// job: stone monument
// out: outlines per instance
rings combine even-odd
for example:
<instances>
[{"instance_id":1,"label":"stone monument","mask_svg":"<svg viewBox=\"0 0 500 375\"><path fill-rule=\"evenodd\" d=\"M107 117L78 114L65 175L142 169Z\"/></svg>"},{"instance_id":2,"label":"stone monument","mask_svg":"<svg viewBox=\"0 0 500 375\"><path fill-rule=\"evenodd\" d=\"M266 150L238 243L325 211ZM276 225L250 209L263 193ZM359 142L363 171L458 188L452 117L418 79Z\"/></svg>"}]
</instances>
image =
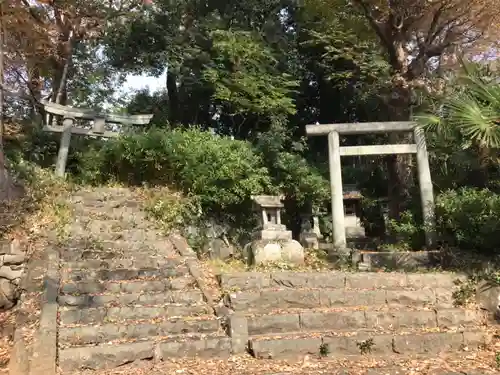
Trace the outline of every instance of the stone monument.
<instances>
[{"instance_id":1,"label":"stone monument","mask_svg":"<svg viewBox=\"0 0 500 375\"><path fill-rule=\"evenodd\" d=\"M300 243L292 239L292 232L287 230L286 226L281 223L281 210L284 206L282 202L283 197L277 196L262 196L252 196L256 210L260 211L261 224L256 232L253 233L253 239L251 243L247 245L249 262L256 265L277 262L281 262L299 265L304 262L304 250Z\"/></svg>"}]
</instances>

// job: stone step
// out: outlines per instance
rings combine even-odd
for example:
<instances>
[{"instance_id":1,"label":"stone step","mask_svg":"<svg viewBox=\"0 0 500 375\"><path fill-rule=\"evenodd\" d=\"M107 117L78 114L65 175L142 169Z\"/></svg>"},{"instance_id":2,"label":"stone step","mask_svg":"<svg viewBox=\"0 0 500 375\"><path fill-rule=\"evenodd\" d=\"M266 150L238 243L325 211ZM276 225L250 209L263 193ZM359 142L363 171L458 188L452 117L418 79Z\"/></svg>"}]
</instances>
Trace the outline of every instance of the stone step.
<instances>
[{"instance_id":1,"label":"stone step","mask_svg":"<svg viewBox=\"0 0 500 375\"><path fill-rule=\"evenodd\" d=\"M104 232L96 233L94 237L98 237L102 241L116 241L120 240L125 241L142 241L140 242L149 241L156 241L161 238L161 234L155 230L145 229L126 229L113 232ZM85 227L79 224L73 224L68 230L73 237L80 238L86 238L91 232Z\"/></svg>"},{"instance_id":2,"label":"stone step","mask_svg":"<svg viewBox=\"0 0 500 375\"><path fill-rule=\"evenodd\" d=\"M163 278L169 278L182 276L189 273L189 269L185 266L178 266L174 268L167 267L163 268L152 268L130 269L126 268L118 269L102 269L98 270L86 269L75 270L71 269L63 269L61 272L61 283L72 282L110 281L122 281L140 279Z\"/></svg>"},{"instance_id":3,"label":"stone step","mask_svg":"<svg viewBox=\"0 0 500 375\"><path fill-rule=\"evenodd\" d=\"M487 344L490 339L489 335L480 331L472 331L468 332L417 332L406 334L382 334L362 332L341 336L326 335L321 333L295 334L283 334L272 336L251 337L249 341L249 349L256 358L291 358L303 355L342 357L353 355L367 354L380 356L398 354L404 355L411 354L437 354L441 352L453 352L480 347Z\"/></svg>"},{"instance_id":4,"label":"stone step","mask_svg":"<svg viewBox=\"0 0 500 375\"><path fill-rule=\"evenodd\" d=\"M210 359L213 358L226 358L230 356L231 352L231 347L230 338L223 336L196 337L188 338L182 341L178 339L172 339L158 342L150 341L121 344L119 345L101 345L89 347L78 347L59 350L59 367L64 371L72 371L82 369L91 369L91 370L116 368L125 364L140 360L153 359L158 360L172 358L193 357Z\"/></svg>"},{"instance_id":5,"label":"stone step","mask_svg":"<svg viewBox=\"0 0 500 375\"><path fill-rule=\"evenodd\" d=\"M78 205L79 206L74 206L73 211L76 216L81 217L79 216L85 217L87 216L97 218L95 219L110 220L146 220L146 213L136 207L120 206L119 202L106 206L96 206L88 205L84 206Z\"/></svg>"},{"instance_id":6,"label":"stone step","mask_svg":"<svg viewBox=\"0 0 500 375\"><path fill-rule=\"evenodd\" d=\"M79 215L75 224L82 226L95 235L104 232L111 232L116 233L124 230L137 229L147 230L148 229L152 229L152 231L157 231L153 224L141 217L135 216L137 215L127 217L125 216L120 219L101 218L93 216L83 215Z\"/></svg>"},{"instance_id":7,"label":"stone step","mask_svg":"<svg viewBox=\"0 0 500 375\"><path fill-rule=\"evenodd\" d=\"M451 292L447 289L401 290L386 290L382 289L370 290L338 289L265 289L258 291L246 291L230 293L225 295L225 303L235 311L262 312L269 312L273 310L283 310L292 308L307 309L335 307L374 306L419 306L452 307L453 302Z\"/></svg>"},{"instance_id":8,"label":"stone step","mask_svg":"<svg viewBox=\"0 0 500 375\"><path fill-rule=\"evenodd\" d=\"M406 288L410 289L437 288L452 289L456 287L457 280L466 280L466 276L454 273L389 273L361 272L354 273L335 271L329 272L280 272L272 273L250 272L242 272L218 275L222 289L229 291L240 291L256 289L273 288L342 288L346 287L357 289L395 289Z\"/></svg>"},{"instance_id":9,"label":"stone step","mask_svg":"<svg viewBox=\"0 0 500 375\"><path fill-rule=\"evenodd\" d=\"M112 293L159 293L174 290L182 290L194 287L196 287L196 283L193 277L187 274L185 276L168 279L150 280L138 280L119 282L106 281L102 282L94 281L80 282L78 283L72 282L61 285L60 294L70 294L74 295L89 294Z\"/></svg>"},{"instance_id":10,"label":"stone step","mask_svg":"<svg viewBox=\"0 0 500 375\"><path fill-rule=\"evenodd\" d=\"M216 333L221 331L221 326L219 320L212 316L201 318L184 318L170 319L158 322L156 321L130 325L124 325L108 324L92 326L72 327L68 328L64 327L59 330L59 344L60 348L76 346L102 344L117 341L140 340L155 337L165 337L174 335L191 334L201 334Z\"/></svg>"},{"instance_id":11,"label":"stone step","mask_svg":"<svg viewBox=\"0 0 500 375\"><path fill-rule=\"evenodd\" d=\"M184 264L183 260L179 258L169 258L161 256L149 256L143 257L105 259L91 259L83 261L70 261L63 264L64 269L79 270L113 269L121 269L128 268L132 269L151 268L168 268L172 269Z\"/></svg>"},{"instance_id":12,"label":"stone step","mask_svg":"<svg viewBox=\"0 0 500 375\"><path fill-rule=\"evenodd\" d=\"M480 315L478 311L461 309L446 309L442 310L417 310L385 311L363 310L341 311L307 311L292 313L258 315L247 317L248 331L249 335L276 334L280 333L304 331L346 331L363 330L394 331L405 329L437 328L448 329L459 327L474 326L480 324Z\"/></svg>"},{"instance_id":13,"label":"stone step","mask_svg":"<svg viewBox=\"0 0 500 375\"><path fill-rule=\"evenodd\" d=\"M112 193L108 194L97 195L92 193L79 193L74 195L70 198L70 202L81 207L99 207L101 208L117 206L124 207L135 208L140 209L143 205L143 203L137 200L133 195L129 193L117 194Z\"/></svg>"},{"instance_id":14,"label":"stone step","mask_svg":"<svg viewBox=\"0 0 500 375\"><path fill-rule=\"evenodd\" d=\"M60 325L80 325L131 321L146 320L157 318L171 318L185 316L200 316L214 314L209 306L204 304L192 305L172 304L168 305L152 307L138 306L98 308L60 308L59 313Z\"/></svg>"},{"instance_id":15,"label":"stone step","mask_svg":"<svg viewBox=\"0 0 500 375\"><path fill-rule=\"evenodd\" d=\"M172 257L177 254L172 245L168 240L146 241L125 241L121 240L117 241L98 241L94 239L81 239L80 241L72 240L65 248L60 251L61 259L66 262L90 260L94 260L99 259L104 260L128 258L145 258L145 256L155 256Z\"/></svg>"},{"instance_id":16,"label":"stone step","mask_svg":"<svg viewBox=\"0 0 500 375\"><path fill-rule=\"evenodd\" d=\"M155 306L169 304L191 304L203 302L203 294L197 289L192 291L170 291L159 293L144 293L108 294L97 295L93 294L77 295L62 295L58 297L58 301L61 306L84 307L90 308L91 307L118 306L127 306L131 305L136 306L144 305Z\"/></svg>"}]
</instances>

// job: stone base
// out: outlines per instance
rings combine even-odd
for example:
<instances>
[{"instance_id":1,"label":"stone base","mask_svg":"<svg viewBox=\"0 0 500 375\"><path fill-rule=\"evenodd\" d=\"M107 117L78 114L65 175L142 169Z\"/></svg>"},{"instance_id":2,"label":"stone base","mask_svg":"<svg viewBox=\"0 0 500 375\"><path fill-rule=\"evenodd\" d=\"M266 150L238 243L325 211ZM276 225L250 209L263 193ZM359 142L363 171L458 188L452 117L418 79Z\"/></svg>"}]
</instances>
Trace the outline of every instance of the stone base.
<instances>
[{"instance_id":1,"label":"stone base","mask_svg":"<svg viewBox=\"0 0 500 375\"><path fill-rule=\"evenodd\" d=\"M272 241L291 241L292 239L292 232L287 230L286 230L265 229L252 233L252 239L255 241L261 240Z\"/></svg>"},{"instance_id":2,"label":"stone base","mask_svg":"<svg viewBox=\"0 0 500 375\"><path fill-rule=\"evenodd\" d=\"M249 262L250 264L255 265L282 262L294 265L300 265L304 263L304 250L300 243L294 240L283 241L265 240L256 240L247 245Z\"/></svg>"},{"instance_id":3,"label":"stone base","mask_svg":"<svg viewBox=\"0 0 500 375\"><path fill-rule=\"evenodd\" d=\"M358 226L352 227L346 227L345 229L347 238L362 238L366 237L365 230L363 227Z\"/></svg>"}]
</instances>

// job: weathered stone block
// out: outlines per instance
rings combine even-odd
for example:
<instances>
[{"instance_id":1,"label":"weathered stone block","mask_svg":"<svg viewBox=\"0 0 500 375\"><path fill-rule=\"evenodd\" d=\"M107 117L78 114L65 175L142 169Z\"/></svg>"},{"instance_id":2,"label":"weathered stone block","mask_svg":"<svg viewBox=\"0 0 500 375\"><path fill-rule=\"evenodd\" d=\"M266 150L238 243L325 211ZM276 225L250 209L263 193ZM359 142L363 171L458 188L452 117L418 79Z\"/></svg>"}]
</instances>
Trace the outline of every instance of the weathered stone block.
<instances>
[{"instance_id":1,"label":"weathered stone block","mask_svg":"<svg viewBox=\"0 0 500 375\"><path fill-rule=\"evenodd\" d=\"M468 331L463 333L464 345L469 348L481 348L486 346L490 344L492 340L492 336L491 333L484 332L478 331Z\"/></svg>"},{"instance_id":2,"label":"weathered stone block","mask_svg":"<svg viewBox=\"0 0 500 375\"><path fill-rule=\"evenodd\" d=\"M320 301L320 305L324 307L330 307L341 306L346 304L346 295L343 289L325 289L319 291Z\"/></svg>"},{"instance_id":3,"label":"weathered stone block","mask_svg":"<svg viewBox=\"0 0 500 375\"><path fill-rule=\"evenodd\" d=\"M185 357L214 358L223 358L228 357L231 353L231 339L227 337L208 337L204 339L196 339L184 341L172 341L159 344L159 352L161 359Z\"/></svg>"},{"instance_id":4,"label":"weathered stone block","mask_svg":"<svg viewBox=\"0 0 500 375\"><path fill-rule=\"evenodd\" d=\"M392 354L392 335L377 335L373 336L365 334L360 334L358 335L343 337L325 337L322 341L327 345L332 357L333 356L358 355L362 354L381 355Z\"/></svg>"},{"instance_id":5,"label":"weathered stone block","mask_svg":"<svg viewBox=\"0 0 500 375\"><path fill-rule=\"evenodd\" d=\"M275 315L268 315L256 316L248 317L248 333L251 335L265 334L272 333L282 333L298 331L301 329L300 322L299 314L277 314Z\"/></svg>"},{"instance_id":6,"label":"weathered stone block","mask_svg":"<svg viewBox=\"0 0 500 375\"><path fill-rule=\"evenodd\" d=\"M345 273L341 272L327 272L323 273L311 273L307 283L307 287L312 288L344 288L345 286L346 278Z\"/></svg>"},{"instance_id":7,"label":"weathered stone block","mask_svg":"<svg viewBox=\"0 0 500 375\"><path fill-rule=\"evenodd\" d=\"M441 308L453 308L454 306L454 302L453 293L451 289L452 288L433 288L436 300L435 305Z\"/></svg>"},{"instance_id":8,"label":"weathered stone block","mask_svg":"<svg viewBox=\"0 0 500 375\"><path fill-rule=\"evenodd\" d=\"M302 272L279 272L271 274L271 286L295 288L344 288L345 282L345 274L338 272L326 272L322 273Z\"/></svg>"},{"instance_id":9,"label":"weathered stone block","mask_svg":"<svg viewBox=\"0 0 500 375\"><path fill-rule=\"evenodd\" d=\"M346 305L353 306L378 306L386 304L386 294L384 290L367 290L353 291L349 290L345 292L345 301Z\"/></svg>"},{"instance_id":10,"label":"weathered stone block","mask_svg":"<svg viewBox=\"0 0 500 375\"><path fill-rule=\"evenodd\" d=\"M107 345L91 347L81 347L65 349L59 351L59 365L63 371L70 371L80 369L97 369L114 368L137 360L152 359L154 356L154 342L138 342L134 343L109 346Z\"/></svg>"},{"instance_id":11,"label":"weathered stone block","mask_svg":"<svg viewBox=\"0 0 500 375\"><path fill-rule=\"evenodd\" d=\"M19 296L17 291L15 285L10 282L6 279L0 279L0 309L8 309L15 305L14 304Z\"/></svg>"},{"instance_id":12,"label":"weathered stone block","mask_svg":"<svg viewBox=\"0 0 500 375\"><path fill-rule=\"evenodd\" d=\"M318 355L320 352L320 347L322 343L321 338L311 337L305 337L307 338L266 340L260 340L250 339L249 344L249 348L253 353L256 358L265 359L277 358L296 357L298 355L303 355L307 354L312 355Z\"/></svg>"},{"instance_id":13,"label":"weathered stone block","mask_svg":"<svg viewBox=\"0 0 500 375\"><path fill-rule=\"evenodd\" d=\"M462 275L451 273L443 273L439 274L431 273L415 273L413 274L408 274L408 287L419 289L424 288L436 288L453 289L456 287L455 280L466 280L466 277Z\"/></svg>"},{"instance_id":14,"label":"weathered stone block","mask_svg":"<svg viewBox=\"0 0 500 375\"><path fill-rule=\"evenodd\" d=\"M271 308L283 309L290 308L315 308L320 306L320 292L316 290L279 290L275 291L262 291L262 297L267 305Z\"/></svg>"},{"instance_id":15,"label":"weathered stone block","mask_svg":"<svg viewBox=\"0 0 500 375\"><path fill-rule=\"evenodd\" d=\"M190 320L178 319L176 320L171 320L156 324L151 323L147 324L120 325L112 324L108 324L93 326L76 327L72 328L62 327L59 331L59 343L64 346L89 345L100 344L119 339L144 339L155 336L166 336L186 334L207 333L217 332L219 328L219 324L216 319L206 320Z\"/></svg>"},{"instance_id":16,"label":"weathered stone block","mask_svg":"<svg viewBox=\"0 0 500 375\"><path fill-rule=\"evenodd\" d=\"M500 318L500 286L491 284L491 282L483 281L479 283L476 289L476 300L479 306L483 309L491 313L492 316L496 318Z\"/></svg>"},{"instance_id":17,"label":"weathered stone block","mask_svg":"<svg viewBox=\"0 0 500 375\"><path fill-rule=\"evenodd\" d=\"M209 254L211 259L215 259L226 260L232 257L235 253L234 246L219 238L216 238L211 240L205 248L205 251Z\"/></svg>"},{"instance_id":18,"label":"weathered stone block","mask_svg":"<svg viewBox=\"0 0 500 375\"><path fill-rule=\"evenodd\" d=\"M251 263L256 265L269 263L276 262L280 262L282 259L281 250L281 246L278 242L259 241L255 241L251 246L252 255L251 259Z\"/></svg>"},{"instance_id":19,"label":"weathered stone block","mask_svg":"<svg viewBox=\"0 0 500 375\"><path fill-rule=\"evenodd\" d=\"M436 299L435 295L432 290L428 289L423 289L418 291L400 290L397 291L389 290L386 293L387 303L391 304L407 306L416 306L433 305L436 303Z\"/></svg>"},{"instance_id":20,"label":"weathered stone block","mask_svg":"<svg viewBox=\"0 0 500 375\"><path fill-rule=\"evenodd\" d=\"M0 266L3 265L19 265L26 261L26 256L23 254L5 254L7 255L0 256Z\"/></svg>"},{"instance_id":21,"label":"weathered stone block","mask_svg":"<svg viewBox=\"0 0 500 375\"><path fill-rule=\"evenodd\" d=\"M277 262L283 262L295 265L303 264L304 260L304 249L297 241L291 240L255 240L250 244L249 249L251 253L249 254L250 258L250 263L256 265Z\"/></svg>"},{"instance_id":22,"label":"weathered stone block","mask_svg":"<svg viewBox=\"0 0 500 375\"><path fill-rule=\"evenodd\" d=\"M369 272L367 273L351 273L346 275L346 287L356 289L362 289L381 288L394 289L408 286L407 285L407 275L403 273L377 273Z\"/></svg>"},{"instance_id":23,"label":"weathered stone block","mask_svg":"<svg viewBox=\"0 0 500 375\"><path fill-rule=\"evenodd\" d=\"M411 353L420 354L430 353L435 354L442 352L453 351L457 351L461 349L464 342L463 337L461 333L429 333L425 334L399 335L394 337L394 348L398 353L405 354Z\"/></svg>"},{"instance_id":24,"label":"weathered stone block","mask_svg":"<svg viewBox=\"0 0 500 375\"><path fill-rule=\"evenodd\" d=\"M304 288L309 286L309 280L312 276L311 273L293 272L279 272L275 273L272 273L270 277L271 285L273 287L300 288Z\"/></svg>"},{"instance_id":25,"label":"weathered stone block","mask_svg":"<svg viewBox=\"0 0 500 375\"><path fill-rule=\"evenodd\" d=\"M448 309L446 310L437 310L437 320L439 328L450 328L462 326L469 326L481 323L478 311L473 310L457 309Z\"/></svg>"},{"instance_id":26,"label":"weathered stone block","mask_svg":"<svg viewBox=\"0 0 500 375\"><path fill-rule=\"evenodd\" d=\"M253 238L261 240L270 241L288 241L292 240L292 232L285 229L287 228L283 226L281 230L277 230L265 229L257 232L253 234Z\"/></svg>"},{"instance_id":27,"label":"weathered stone block","mask_svg":"<svg viewBox=\"0 0 500 375\"><path fill-rule=\"evenodd\" d=\"M62 310L59 312L60 316L60 323L64 325L84 323L84 324L102 321L106 316L106 309L71 309L69 310Z\"/></svg>"},{"instance_id":28,"label":"weathered stone block","mask_svg":"<svg viewBox=\"0 0 500 375\"><path fill-rule=\"evenodd\" d=\"M366 322L365 313L362 311L349 311L345 312L305 312L300 314L300 328L304 330L316 331L323 330L354 330L366 328Z\"/></svg>"},{"instance_id":29,"label":"weathered stone block","mask_svg":"<svg viewBox=\"0 0 500 375\"><path fill-rule=\"evenodd\" d=\"M257 311L267 311L274 309L299 308L315 308L320 306L320 292L316 290L265 290L261 292L243 292L231 293L229 296L229 300L231 308L236 311L250 310Z\"/></svg>"},{"instance_id":30,"label":"weathered stone block","mask_svg":"<svg viewBox=\"0 0 500 375\"><path fill-rule=\"evenodd\" d=\"M304 263L304 259L305 255L304 253L304 249L300 243L294 240L290 240L282 242L281 247L281 257L284 262L295 265L300 265Z\"/></svg>"},{"instance_id":31,"label":"weathered stone block","mask_svg":"<svg viewBox=\"0 0 500 375\"><path fill-rule=\"evenodd\" d=\"M242 291L238 292L234 292L227 295L228 303L231 308L235 311L243 311L251 309L256 307L260 307L261 305L260 301L261 295L260 291Z\"/></svg>"},{"instance_id":32,"label":"weathered stone block","mask_svg":"<svg viewBox=\"0 0 500 375\"><path fill-rule=\"evenodd\" d=\"M254 272L242 272L240 273L223 274L219 276L221 287L226 290L235 289L240 290L257 289L266 288L270 286L271 282L269 274Z\"/></svg>"},{"instance_id":33,"label":"weathered stone block","mask_svg":"<svg viewBox=\"0 0 500 375\"><path fill-rule=\"evenodd\" d=\"M154 281L126 282L122 283L111 283L107 289L107 291L111 292L136 293L142 293L140 292L149 293L162 292L169 289L170 284L169 280L162 281L156 280ZM118 288L113 288L114 285Z\"/></svg>"},{"instance_id":34,"label":"weathered stone block","mask_svg":"<svg viewBox=\"0 0 500 375\"><path fill-rule=\"evenodd\" d=\"M8 266L4 266L0 267L0 278L3 278L9 280L13 280L21 278L23 271L21 270L14 270L10 267Z\"/></svg>"},{"instance_id":35,"label":"weathered stone block","mask_svg":"<svg viewBox=\"0 0 500 375\"><path fill-rule=\"evenodd\" d=\"M376 311L366 311L367 327L370 329L375 329L396 330L406 328L431 328L436 327L436 316L434 311L396 311L392 312Z\"/></svg>"},{"instance_id":36,"label":"weathered stone block","mask_svg":"<svg viewBox=\"0 0 500 375\"><path fill-rule=\"evenodd\" d=\"M232 354L242 354L246 352L248 342L249 332L249 323L246 317L235 314L229 317L229 335L231 338L231 342Z\"/></svg>"}]
</instances>

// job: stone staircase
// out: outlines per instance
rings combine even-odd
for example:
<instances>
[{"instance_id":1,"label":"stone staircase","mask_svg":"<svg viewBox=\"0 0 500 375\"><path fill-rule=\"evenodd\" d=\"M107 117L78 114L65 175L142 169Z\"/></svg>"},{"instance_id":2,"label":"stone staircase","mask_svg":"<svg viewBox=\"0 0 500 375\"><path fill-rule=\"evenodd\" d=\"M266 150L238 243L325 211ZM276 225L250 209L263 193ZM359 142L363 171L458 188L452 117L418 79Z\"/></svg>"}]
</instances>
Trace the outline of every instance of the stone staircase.
<instances>
[{"instance_id":1,"label":"stone staircase","mask_svg":"<svg viewBox=\"0 0 500 375\"><path fill-rule=\"evenodd\" d=\"M233 338L239 337L241 342L248 342L247 350L255 357L268 359L299 358L309 355L313 357L386 356L425 355L431 357L443 352L455 353L480 348L488 344L491 338L484 326L483 314L476 310L453 307L452 291L456 288L455 281L461 277L453 274L357 273L329 272L325 273L306 273L278 272L269 274L255 273L222 274L219 281L225 293L225 305L232 310L231 331Z\"/></svg>"},{"instance_id":2,"label":"stone staircase","mask_svg":"<svg viewBox=\"0 0 500 375\"><path fill-rule=\"evenodd\" d=\"M183 357L210 359L207 363L234 355L251 355L260 359L300 359L308 356L321 359L366 358L418 355L432 357L441 352L460 353L487 345L491 338L480 311L453 307L452 294L458 274L431 274L320 272L231 273L218 276L223 298L215 307L196 269L197 260L175 236L165 237L146 218L131 190L115 188L100 188L76 193L70 198L75 220L69 227L67 240L61 242L58 249L56 326L57 363L62 372L69 374L79 370L113 368L141 360L160 361Z\"/></svg>"},{"instance_id":3,"label":"stone staircase","mask_svg":"<svg viewBox=\"0 0 500 375\"><path fill-rule=\"evenodd\" d=\"M60 248L60 284L58 300L58 365L63 370L111 368L138 360L191 356L208 357L229 355L231 350L230 340L222 329L220 323L189 270L187 259L179 254L170 240L159 234L147 220L129 190L116 188L77 192L72 198L76 222L71 225L69 232L69 242Z\"/></svg>"}]
</instances>

